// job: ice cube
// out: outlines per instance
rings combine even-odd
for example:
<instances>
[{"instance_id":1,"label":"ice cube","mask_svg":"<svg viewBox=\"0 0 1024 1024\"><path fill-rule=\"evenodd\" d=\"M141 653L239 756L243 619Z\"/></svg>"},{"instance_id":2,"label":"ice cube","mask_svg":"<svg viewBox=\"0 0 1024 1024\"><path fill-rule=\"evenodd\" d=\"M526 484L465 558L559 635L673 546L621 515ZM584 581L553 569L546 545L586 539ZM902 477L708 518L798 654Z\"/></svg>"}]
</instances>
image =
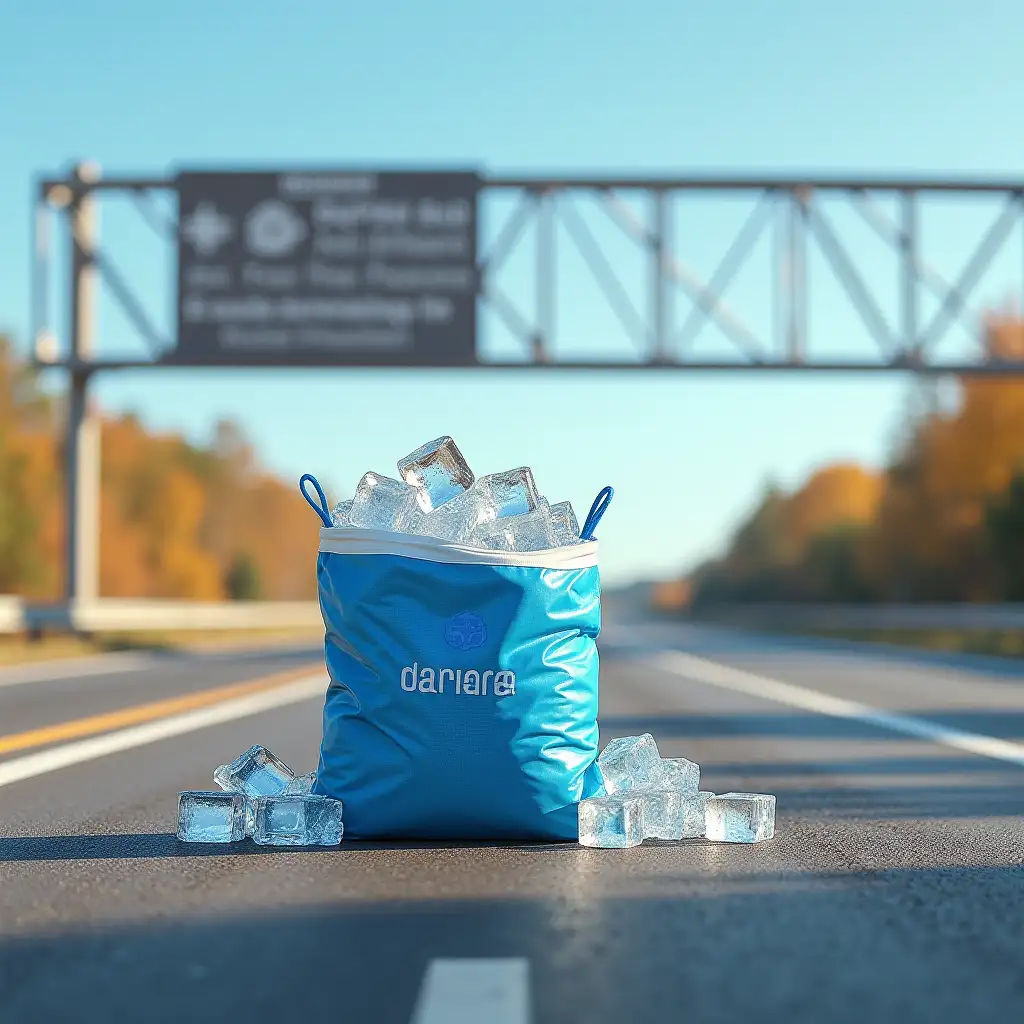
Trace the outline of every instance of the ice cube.
<instances>
[{"instance_id":1,"label":"ice cube","mask_svg":"<svg viewBox=\"0 0 1024 1024\"><path fill-rule=\"evenodd\" d=\"M560 546L575 544L580 542L579 527L574 511L570 502L566 501L550 506L550 515L553 533L556 544Z\"/></svg>"},{"instance_id":2,"label":"ice cube","mask_svg":"<svg viewBox=\"0 0 1024 1024\"><path fill-rule=\"evenodd\" d=\"M579 843L584 846L600 848L625 848L639 845L644 839L643 808L641 798L630 795L626 797L601 797L582 800L578 805L578 829Z\"/></svg>"},{"instance_id":3,"label":"ice cube","mask_svg":"<svg viewBox=\"0 0 1024 1024\"><path fill-rule=\"evenodd\" d=\"M403 482L369 471L362 478L357 487L350 513L351 524L356 527L393 532L415 532L416 525L424 514L429 511L429 496L420 488L411 487Z\"/></svg>"},{"instance_id":4,"label":"ice cube","mask_svg":"<svg viewBox=\"0 0 1024 1024\"><path fill-rule=\"evenodd\" d=\"M659 788L675 789L681 792L690 793L695 793L699 790L700 766L684 758L661 759L658 767L657 782Z\"/></svg>"},{"instance_id":5,"label":"ice cube","mask_svg":"<svg viewBox=\"0 0 1024 1024\"><path fill-rule=\"evenodd\" d=\"M289 782L282 795L307 795L311 793L316 780L316 773L315 771L296 778Z\"/></svg>"},{"instance_id":6,"label":"ice cube","mask_svg":"<svg viewBox=\"0 0 1024 1024\"><path fill-rule=\"evenodd\" d=\"M455 543L469 543L474 530L482 524L496 518L498 510L488 489L475 485L468 490L449 500L421 518L416 525L416 532Z\"/></svg>"},{"instance_id":7,"label":"ice cube","mask_svg":"<svg viewBox=\"0 0 1024 1024\"><path fill-rule=\"evenodd\" d=\"M731 792L711 797L706 803L706 835L709 840L738 843L752 843L772 838L775 830L775 811L776 797L772 795Z\"/></svg>"},{"instance_id":8,"label":"ice cube","mask_svg":"<svg viewBox=\"0 0 1024 1024\"><path fill-rule=\"evenodd\" d=\"M342 802L328 797L315 795L287 795L289 796L261 797L255 800L255 826L251 836L258 845L285 846L339 845L343 836Z\"/></svg>"},{"instance_id":9,"label":"ice cube","mask_svg":"<svg viewBox=\"0 0 1024 1024\"><path fill-rule=\"evenodd\" d=\"M294 779L294 775L289 767L267 748L256 744L230 764L219 766L214 773L214 780L224 791L241 793L250 799L265 795L275 795L283 792Z\"/></svg>"},{"instance_id":10,"label":"ice cube","mask_svg":"<svg viewBox=\"0 0 1024 1024\"><path fill-rule=\"evenodd\" d=\"M609 742L599 756L597 762L604 780L606 791L609 795L620 794L651 785L657 779L660 769L660 755L652 734L646 733L639 736L620 737Z\"/></svg>"},{"instance_id":11,"label":"ice cube","mask_svg":"<svg viewBox=\"0 0 1024 1024\"><path fill-rule=\"evenodd\" d=\"M408 485L424 489L429 496L432 508L436 509L445 503L468 490L476 480L470 468L450 436L444 436L422 446L398 462L399 477Z\"/></svg>"},{"instance_id":12,"label":"ice cube","mask_svg":"<svg viewBox=\"0 0 1024 1024\"><path fill-rule=\"evenodd\" d=\"M208 791L187 791L179 794L177 838L186 842L227 843L241 840L244 836L245 820L245 796L238 792Z\"/></svg>"},{"instance_id":13,"label":"ice cube","mask_svg":"<svg viewBox=\"0 0 1024 1024\"><path fill-rule=\"evenodd\" d=\"M475 529L471 535L471 541L474 545L492 550L503 551L536 551L556 546L552 532L550 518L546 507L540 507L531 512L499 518L483 523Z\"/></svg>"},{"instance_id":14,"label":"ice cube","mask_svg":"<svg viewBox=\"0 0 1024 1024\"><path fill-rule=\"evenodd\" d=\"M349 527L352 525L351 520L351 511L353 504L353 500L346 500L338 503L334 508L331 515L332 526L337 527Z\"/></svg>"},{"instance_id":15,"label":"ice cube","mask_svg":"<svg viewBox=\"0 0 1024 1024\"><path fill-rule=\"evenodd\" d=\"M493 501L498 510L498 517L523 514L534 511L538 506L540 497L531 471L527 466L500 473L488 475L479 480L480 486L489 490Z\"/></svg>"},{"instance_id":16,"label":"ice cube","mask_svg":"<svg viewBox=\"0 0 1024 1024\"><path fill-rule=\"evenodd\" d=\"M694 792L688 793L673 789L651 788L634 792L643 800L644 837L668 840L676 840L702 837L705 833L705 811L707 800L712 794Z\"/></svg>"}]
</instances>

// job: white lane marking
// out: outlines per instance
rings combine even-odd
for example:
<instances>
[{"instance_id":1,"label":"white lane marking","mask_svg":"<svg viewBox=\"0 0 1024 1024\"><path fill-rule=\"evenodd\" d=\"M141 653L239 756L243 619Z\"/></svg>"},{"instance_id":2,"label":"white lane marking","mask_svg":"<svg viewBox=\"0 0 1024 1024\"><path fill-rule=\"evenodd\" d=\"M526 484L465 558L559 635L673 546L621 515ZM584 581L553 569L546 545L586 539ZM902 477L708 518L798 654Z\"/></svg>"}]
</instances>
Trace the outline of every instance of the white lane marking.
<instances>
[{"instance_id":1,"label":"white lane marking","mask_svg":"<svg viewBox=\"0 0 1024 1024\"><path fill-rule=\"evenodd\" d=\"M680 651L664 651L642 659L662 670L689 679L833 717L857 720L886 729L981 756L1015 764L1024 767L1024 745L981 734L951 728L923 719L899 713L887 712L862 704L741 670Z\"/></svg>"},{"instance_id":2,"label":"white lane marking","mask_svg":"<svg viewBox=\"0 0 1024 1024\"><path fill-rule=\"evenodd\" d=\"M156 661L154 655L134 652L117 652L111 654L27 663L22 665L0 668L0 687L4 687L37 682L43 682L136 671L151 667Z\"/></svg>"},{"instance_id":3,"label":"white lane marking","mask_svg":"<svg viewBox=\"0 0 1024 1024\"><path fill-rule=\"evenodd\" d=\"M528 961L524 958L490 959L433 959L425 972L411 1024L530 1024Z\"/></svg>"},{"instance_id":4,"label":"white lane marking","mask_svg":"<svg viewBox=\"0 0 1024 1024\"><path fill-rule=\"evenodd\" d=\"M151 722L119 730L92 738L70 743L12 760L0 762L0 787L104 756L153 743L168 738L255 714L324 694L327 687L326 676L315 675L278 687Z\"/></svg>"}]
</instances>

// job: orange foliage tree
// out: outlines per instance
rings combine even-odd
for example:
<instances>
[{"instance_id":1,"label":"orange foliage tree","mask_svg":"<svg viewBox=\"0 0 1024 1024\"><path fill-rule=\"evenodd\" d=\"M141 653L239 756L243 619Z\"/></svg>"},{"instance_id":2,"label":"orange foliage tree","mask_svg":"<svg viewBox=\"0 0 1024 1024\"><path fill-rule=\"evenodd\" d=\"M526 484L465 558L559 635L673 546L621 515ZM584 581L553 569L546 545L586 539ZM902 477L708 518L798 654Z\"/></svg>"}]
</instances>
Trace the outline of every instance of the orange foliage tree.
<instances>
[{"instance_id":1,"label":"orange foliage tree","mask_svg":"<svg viewBox=\"0 0 1024 1024\"><path fill-rule=\"evenodd\" d=\"M1001 498L1024 463L1024 381L986 377L960 380L958 407L953 412L934 412L916 424L888 474L886 490L868 552L868 569L881 598L904 600L983 600L1000 598L999 551L986 527L989 509ZM1024 324L1012 318L992 318L987 324L983 341L992 356L1020 358L1024 353Z\"/></svg>"},{"instance_id":2,"label":"orange foliage tree","mask_svg":"<svg viewBox=\"0 0 1024 1024\"><path fill-rule=\"evenodd\" d=\"M60 512L60 478L58 453L54 444L55 407L38 389L34 376L12 357L9 341L0 336L0 593L13 592L43 597L61 586L60 553L63 543L63 530Z\"/></svg>"},{"instance_id":3,"label":"orange foliage tree","mask_svg":"<svg viewBox=\"0 0 1024 1024\"><path fill-rule=\"evenodd\" d=\"M855 464L831 465L813 474L802 487L788 495L771 486L753 513L740 525L724 558L699 569L695 576L695 603L722 600L760 601L863 596L860 566L864 532L875 517L883 489L881 477Z\"/></svg>"},{"instance_id":4,"label":"orange foliage tree","mask_svg":"<svg viewBox=\"0 0 1024 1024\"><path fill-rule=\"evenodd\" d=\"M1024 598L1024 381L1012 378L975 377L958 381L955 408L907 418L904 440L884 476L875 476L853 466L826 466L791 496L771 489L733 537L727 556L696 571L696 601L801 599L982 601ZM1024 359L1024 323L1018 318L997 315L986 320L982 342L991 358Z\"/></svg>"},{"instance_id":5,"label":"orange foliage tree","mask_svg":"<svg viewBox=\"0 0 1024 1024\"><path fill-rule=\"evenodd\" d=\"M235 597L302 599L316 596L315 563L318 538L316 519L295 488L261 471L246 440L232 424L219 423L212 446L200 449L176 435L153 435L133 415L102 418L100 593L105 596L135 596L207 600ZM0 337L0 592L52 598L61 594L63 538L61 412L60 405L43 394L32 371L14 358L9 344Z\"/></svg>"}]
</instances>

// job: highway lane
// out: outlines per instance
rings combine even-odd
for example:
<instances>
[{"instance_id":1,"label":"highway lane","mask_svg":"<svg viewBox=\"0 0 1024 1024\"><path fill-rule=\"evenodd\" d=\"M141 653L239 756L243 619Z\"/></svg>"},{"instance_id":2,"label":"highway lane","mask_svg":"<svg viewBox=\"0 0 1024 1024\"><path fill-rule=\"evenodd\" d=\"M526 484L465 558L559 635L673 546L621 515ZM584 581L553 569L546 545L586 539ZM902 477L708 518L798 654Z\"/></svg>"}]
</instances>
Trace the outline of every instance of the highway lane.
<instances>
[{"instance_id":1,"label":"highway lane","mask_svg":"<svg viewBox=\"0 0 1024 1024\"><path fill-rule=\"evenodd\" d=\"M1024 769L1014 763L791 702L845 700L973 735L1024 745L1024 666L992 659L953 658L643 621L624 612L609 617L602 654L602 737L651 730L665 753L701 762L704 788L774 791L778 798L777 838L755 846L650 843L632 851L591 851L571 845L347 844L338 850L286 852L185 847L173 838L177 791L209 786L212 769L256 741L268 744L300 772L315 764L321 706L315 696L0 786L0 1021L222 1020L250 1015L409 1023L429 967L453 959L486 959L530 1006L530 1021L805 1021L979 1021L1015 1019L1023 992L1021 902L1024 890ZM82 680L0 687L0 736L264 677L309 664L310 650L161 664ZM420 1021L488 1019L489 1024L523 1024L494 979L476 988L456 964L454 992L480 999L474 1015L459 1018L441 984L426 997ZM0 771L31 752L0 753Z\"/></svg>"},{"instance_id":2,"label":"highway lane","mask_svg":"<svg viewBox=\"0 0 1024 1024\"><path fill-rule=\"evenodd\" d=\"M165 699L322 661L322 643L305 643L245 651L128 653L78 661L87 674L64 676L65 666L59 662L0 670L0 736L151 701ZM108 671L93 671L106 665Z\"/></svg>"}]
</instances>

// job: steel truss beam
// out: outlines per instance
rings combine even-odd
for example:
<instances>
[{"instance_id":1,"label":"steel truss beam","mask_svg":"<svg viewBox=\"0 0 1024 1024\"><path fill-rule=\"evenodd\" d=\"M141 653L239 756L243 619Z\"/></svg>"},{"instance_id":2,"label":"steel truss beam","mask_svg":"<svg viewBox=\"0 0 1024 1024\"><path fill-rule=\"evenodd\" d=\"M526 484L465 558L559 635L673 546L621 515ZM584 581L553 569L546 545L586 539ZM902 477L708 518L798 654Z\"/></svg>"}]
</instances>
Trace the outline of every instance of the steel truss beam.
<instances>
[{"instance_id":1,"label":"steel truss beam","mask_svg":"<svg viewBox=\"0 0 1024 1024\"><path fill-rule=\"evenodd\" d=\"M523 345L518 358L485 361L476 369L755 370L909 371L920 374L1022 374L1024 358L998 359L980 343L981 320L969 304L973 292L1016 226L1024 227L1024 182L999 180L710 177L670 178L624 177L488 177L482 181L482 203L495 196L518 197L478 263L480 303ZM556 331L559 279L555 249L560 230L586 266L630 343L621 352L580 358L559 353ZM83 196L99 191L132 194L148 224L173 243L177 227L152 202L152 192L175 190L175 178L103 178L92 182L73 176L39 181L34 292L36 338L46 337L47 247L43 226L52 207L73 211ZM983 196L1003 203L1000 211L952 282L928 265L921 255L921 198L932 195ZM731 239L722 239L720 259L706 281L684 262L672 239L676 200L713 195L752 199L752 211ZM82 238L73 242L109 288L153 353L152 359L108 359L94 355L44 356L38 362L87 375L101 369L174 366L171 339L163 338L109 256L97 249L85 253ZM809 331L808 255L816 250L859 316L866 343L862 352L842 357L822 355ZM893 324L865 274L865 260L851 252L821 200L841 198L895 256L898 308ZM767 231L775 226L771 291L777 324L750 324L723 296ZM579 211L582 199L593 205L644 255L647 283L640 295L632 295L594 231L594 220ZM525 313L502 284L502 270L532 224L534 235L532 316ZM937 353L938 344L956 322L979 340L973 355L951 359ZM698 333L711 322L729 342L731 354L701 360L693 350ZM930 320L921 321L921 299L926 293L939 303ZM688 305L681 325L675 319L680 292ZM628 198L644 200L649 216L640 216ZM888 214L884 201L896 198L899 217ZM1019 290L1024 296L1024 265Z\"/></svg>"}]
</instances>

